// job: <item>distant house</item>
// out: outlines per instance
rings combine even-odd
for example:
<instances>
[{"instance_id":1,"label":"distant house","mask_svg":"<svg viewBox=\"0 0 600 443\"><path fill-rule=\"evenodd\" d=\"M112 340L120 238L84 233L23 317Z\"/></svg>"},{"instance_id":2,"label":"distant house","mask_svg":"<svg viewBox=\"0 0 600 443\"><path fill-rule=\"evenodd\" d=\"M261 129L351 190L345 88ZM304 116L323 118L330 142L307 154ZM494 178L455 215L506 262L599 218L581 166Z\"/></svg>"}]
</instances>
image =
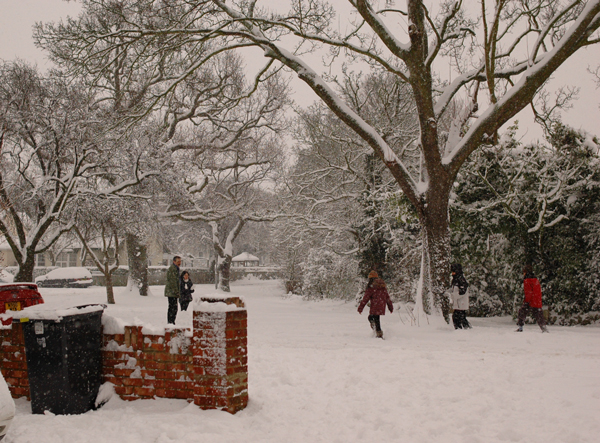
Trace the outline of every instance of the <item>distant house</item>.
<instances>
[{"instance_id":1,"label":"distant house","mask_svg":"<svg viewBox=\"0 0 600 443\"><path fill-rule=\"evenodd\" d=\"M16 267L18 264L13 252L8 243L3 237L0 237L0 267ZM64 249L56 258L56 266L60 267L75 266L79 266L80 262L76 250L70 249ZM35 266L40 267L51 266L50 252L40 253L35 255Z\"/></svg>"},{"instance_id":2,"label":"distant house","mask_svg":"<svg viewBox=\"0 0 600 443\"><path fill-rule=\"evenodd\" d=\"M260 262L259 258L247 252L243 252L232 259L232 267L254 267L259 266L259 262Z\"/></svg>"},{"instance_id":3,"label":"distant house","mask_svg":"<svg viewBox=\"0 0 600 443\"><path fill-rule=\"evenodd\" d=\"M0 267L15 266L17 265L14 255L11 248L8 244L4 239L4 237L0 237Z\"/></svg>"},{"instance_id":4,"label":"distant house","mask_svg":"<svg viewBox=\"0 0 600 443\"><path fill-rule=\"evenodd\" d=\"M83 251L83 247L78 240L73 240L68 247L64 248L52 259L50 251L35 255L35 267L69 267L82 266L95 267L94 263L89 256L85 257L85 261L82 261ZM151 238L148 243L147 247L148 265L162 265L162 251L163 247L158 239ZM11 249L4 237L0 235L0 267L12 267L17 266L17 262ZM127 247L125 239L119 245L118 255L121 265L128 265ZM90 241L90 248L95 252L101 252L102 248L100 241Z\"/></svg>"}]
</instances>

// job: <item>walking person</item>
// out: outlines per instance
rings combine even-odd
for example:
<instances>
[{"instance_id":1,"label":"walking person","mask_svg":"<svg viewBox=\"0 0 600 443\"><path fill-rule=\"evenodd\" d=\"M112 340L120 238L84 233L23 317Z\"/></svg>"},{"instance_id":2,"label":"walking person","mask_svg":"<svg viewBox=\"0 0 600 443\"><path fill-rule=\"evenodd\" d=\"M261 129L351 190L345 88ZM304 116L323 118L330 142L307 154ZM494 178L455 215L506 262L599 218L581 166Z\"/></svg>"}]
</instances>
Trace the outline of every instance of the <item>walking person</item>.
<instances>
[{"instance_id":1,"label":"walking person","mask_svg":"<svg viewBox=\"0 0 600 443\"><path fill-rule=\"evenodd\" d=\"M175 324L178 308L178 300L180 296L179 268L181 264L181 256L175 256L172 263L167 271L164 294L168 299L168 305L167 320L169 324Z\"/></svg>"},{"instance_id":2,"label":"walking person","mask_svg":"<svg viewBox=\"0 0 600 443\"><path fill-rule=\"evenodd\" d=\"M537 322L542 331L547 333L548 332L542 310L542 297L541 286L538 279L533 273L533 269L531 265L526 265L523 269L524 281L524 293L525 295L523 303L518 313L518 328L515 332L522 332L525 319L529 312L530 312Z\"/></svg>"},{"instance_id":3,"label":"walking person","mask_svg":"<svg viewBox=\"0 0 600 443\"><path fill-rule=\"evenodd\" d=\"M370 302L370 309L368 319L371 325L371 328L375 331L378 338L383 338L383 334L380 323L380 316L385 314L386 304L391 314L393 311L393 305L384 281L380 279L376 271L371 271L368 276L369 280L363 298L358 307L358 311L361 315L366 304Z\"/></svg>"},{"instance_id":4,"label":"walking person","mask_svg":"<svg viewBox=\"0 0 600 443\"><path fill-rule=\"evenodd\" d=\"M451 286L452 290L451 294L453 305L453 311L452 318L455 329L471 329L472 327L466 317L467 312L469 309L469 285L464 276L461 264L456 263L451 265L452 281Z\"/></svg>"},{"instance_id":5,"label":"walking person","mask_svg":"<svg viewBox=\"0 0 600 443\"><path fill-rule=\"evenodd\" d=\"M190 302L191 302L193 298L192 294L195 290L193 288L193 283L190 278L188 271L184 271L181 275L180 284L180 294L179 303L182 311L187 311L188 306Z\"/></svg>"}]
</instances>

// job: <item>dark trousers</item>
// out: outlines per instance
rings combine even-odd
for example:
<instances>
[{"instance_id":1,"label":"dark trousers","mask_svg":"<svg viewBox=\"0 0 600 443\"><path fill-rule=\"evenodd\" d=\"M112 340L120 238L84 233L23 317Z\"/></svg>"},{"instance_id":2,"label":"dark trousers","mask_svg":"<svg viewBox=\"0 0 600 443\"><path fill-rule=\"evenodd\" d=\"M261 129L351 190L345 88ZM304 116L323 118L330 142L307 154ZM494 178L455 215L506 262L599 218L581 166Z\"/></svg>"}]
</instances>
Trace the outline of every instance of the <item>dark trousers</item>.
<instances>
[{"instance_id":1,"label":"dark trousers","mask_svg":"<svg viewBox=\"0 0 600 443\"><path fill-rule=\"evenodd\" d=\"M191 300L184 299L180 298L179 300L179 304L182 311L187 311L188 306L191 301Z\"/></svg>"},{"instance_id":2,"label":"dark trousers","mask_svg":"<svg viewBox=\"0 0 600 443\"><path fill-rule=\"evenodd\" d=\"M537 323L543 331L545 326L546 325L542 310L541 308L535 308L531 307L528 303L524 303L519 310L518 315L518 319L517 326L523 326L527 315L531 312L532 317L534 317Z\"/></svg>"},{"instance_id":3,"label":"dark trousers","mask_svg":"<svg viewBox=\"0 0 600 443\"><path fill-rule=\"evenodd\" d=\"M167 297L168 299L168 306L167 319L168 323L173 324L175 324L175 322L178 310L178 298L174 297Z\"/></svg>"},{"instance_id":4,"label":"dark trousers","mask_svg":"<svg viewBox=\"0 0 600 443\"><path fill-rule=\"evenodd\" d=\"M455 329L467 329L471 328L471 326L466 317L466 310L454 310L453 315L452 313L452 318Z\"/></svg>"},{"instance_id":5,"label":"dark trousers","mask_svg":"<svg viewBox=\"0 0 600 443\"><path fill-rule=\"evenodd\" d=\"M376 330L374 331L381 332L380 320L380 316L378 315L369 315L368 318L372 328Z\"/></svg>"}]
</instances>

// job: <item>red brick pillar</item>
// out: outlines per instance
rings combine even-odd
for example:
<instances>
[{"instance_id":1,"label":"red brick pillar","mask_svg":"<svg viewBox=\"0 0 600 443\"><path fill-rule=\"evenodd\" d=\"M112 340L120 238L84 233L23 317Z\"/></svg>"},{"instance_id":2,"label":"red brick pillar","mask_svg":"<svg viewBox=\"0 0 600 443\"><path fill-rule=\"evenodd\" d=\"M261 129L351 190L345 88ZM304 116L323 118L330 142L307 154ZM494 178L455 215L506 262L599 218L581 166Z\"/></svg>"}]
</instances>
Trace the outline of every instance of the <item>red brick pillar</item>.
<instances>
[{"instance_id":1,"label":"red brick pillar","mask_svg":"<svg viewBox=\"0 0 600 443\"><path fill-rule=\"evenodd\" d=\"M247 312L241 299L237 297L217 298L206 297L194 304L193 331L193 343L192 348L194 363L194 403L203 409L220 409L225 410L233 414L245 408L248 402L247 322Z\"/></svg>"}]
</instances>

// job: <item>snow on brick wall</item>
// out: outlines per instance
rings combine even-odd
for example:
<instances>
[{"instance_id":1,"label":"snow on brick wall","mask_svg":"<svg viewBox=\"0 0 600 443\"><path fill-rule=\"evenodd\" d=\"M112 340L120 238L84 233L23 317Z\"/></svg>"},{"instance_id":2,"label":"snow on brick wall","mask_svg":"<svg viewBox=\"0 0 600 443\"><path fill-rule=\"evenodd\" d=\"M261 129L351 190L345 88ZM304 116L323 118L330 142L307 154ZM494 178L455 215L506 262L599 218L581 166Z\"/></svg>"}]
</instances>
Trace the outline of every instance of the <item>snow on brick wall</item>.
<instances>
[{"instance_id":1,"label":"snow on brick wall","mask_svg":"<svg viewBox=\"0 0 600 443\"><path fill-rule=\"evenodd\" d=\"M166 331L164 335L143 334L141 326L125 326L124 334L103 334L103 373L104 381L113 383L116 394L126 400L160 397L193 400L192 369L193 357L189 348L190 338L185 335L189 330L182 328L176 328Z\"/></svg>"},{"instance_id":2,"label":"snow on brick wall","mask_svg":"<svg viewBox=\"0 0 600 443\"><path fill-rule=\"evenodd\" d=\"M125 326L122 334L103 334L103 381L113 383L115 393L125 400L147 399L157 397L185 399L196 404L203 409L221 409L233 413L245 408L248 402L247 329L247 312L243 307L243 301L235 297L210 299L194 306L194 329L177 328L169 329L162 335L143 333L143 326ZM20 322L0 330L0 367L14 399L24 396L29 397L29 386L22 328Z\"/></svg>"}]
</instances>

